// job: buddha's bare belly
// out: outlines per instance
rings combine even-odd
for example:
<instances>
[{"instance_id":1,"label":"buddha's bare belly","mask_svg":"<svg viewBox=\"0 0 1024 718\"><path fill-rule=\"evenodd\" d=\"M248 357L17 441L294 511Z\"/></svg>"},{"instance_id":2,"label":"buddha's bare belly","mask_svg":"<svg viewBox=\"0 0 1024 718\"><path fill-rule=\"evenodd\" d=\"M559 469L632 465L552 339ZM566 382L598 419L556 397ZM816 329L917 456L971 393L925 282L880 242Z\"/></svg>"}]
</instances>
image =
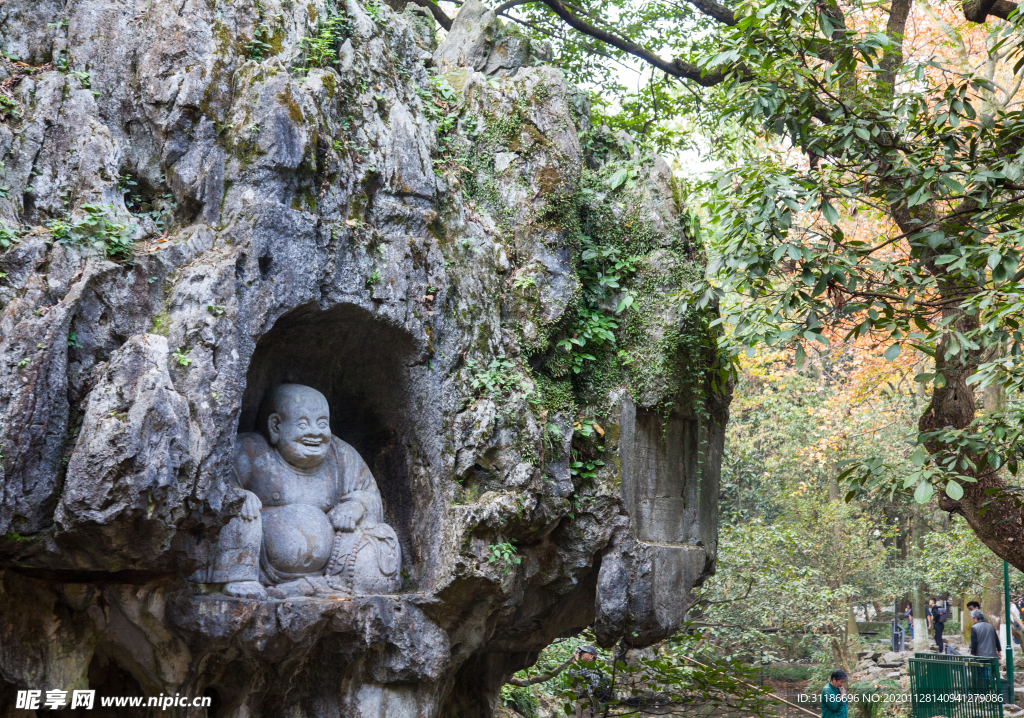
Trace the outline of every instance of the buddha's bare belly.
<instances>
[{"instance_id":1,"label":"buddha's bare belly","mask_svg":"<svg viewBox=\"0 0 1024 718\"><path fill-rule=\"evenodd\" d=\"M334 530L326 514L320 508L307 504L293 504L285 506L266 507L262 511L262 526L265 554L269 563L279 571L295 574L310 574L323 571L330 559L334 538Z\"/></svg>"}]
</instances>

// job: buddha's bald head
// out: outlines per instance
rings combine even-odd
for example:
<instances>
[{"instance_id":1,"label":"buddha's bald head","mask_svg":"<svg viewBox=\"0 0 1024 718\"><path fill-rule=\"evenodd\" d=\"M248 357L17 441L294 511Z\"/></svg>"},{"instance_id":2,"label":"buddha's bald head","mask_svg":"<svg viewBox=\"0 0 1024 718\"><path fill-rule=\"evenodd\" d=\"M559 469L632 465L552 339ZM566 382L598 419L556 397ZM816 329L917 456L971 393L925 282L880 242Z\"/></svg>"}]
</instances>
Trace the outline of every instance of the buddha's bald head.
<instances>
[{"instance_id":1,"label":"buddha's bald head","mask_svg":"<svg viewBox=\"0 0 1024 718\"><path fill-rule=\"evenodd\" d=\"M266 398L267 424L267 434L270 443L289 464L304 469L315 469L325 460L331 439L329 405L324 395L311 387L295 384L284 384L273 388Z\"/></svg>"}]
</instances>

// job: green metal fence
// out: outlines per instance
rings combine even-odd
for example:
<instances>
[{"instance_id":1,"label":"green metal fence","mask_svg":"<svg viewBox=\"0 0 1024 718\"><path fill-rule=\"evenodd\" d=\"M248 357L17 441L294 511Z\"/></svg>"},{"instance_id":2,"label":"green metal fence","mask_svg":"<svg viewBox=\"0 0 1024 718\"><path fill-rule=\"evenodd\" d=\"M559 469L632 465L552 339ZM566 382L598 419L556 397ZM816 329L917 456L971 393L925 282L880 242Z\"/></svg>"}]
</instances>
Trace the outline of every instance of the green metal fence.
<instances>
[{"instance_id":1,"label":"green metal fence","mask_svg":"<svg viewBox=\"0 0 1024 718\"><path fill-rule=\"evenodd\" d=\"M921 653L916 653L909 662L910 690L912 702L912 718L933 718L940 715L949 718L1002 718L1003 694L997 658Z\"/></svg>"}]
</instances>

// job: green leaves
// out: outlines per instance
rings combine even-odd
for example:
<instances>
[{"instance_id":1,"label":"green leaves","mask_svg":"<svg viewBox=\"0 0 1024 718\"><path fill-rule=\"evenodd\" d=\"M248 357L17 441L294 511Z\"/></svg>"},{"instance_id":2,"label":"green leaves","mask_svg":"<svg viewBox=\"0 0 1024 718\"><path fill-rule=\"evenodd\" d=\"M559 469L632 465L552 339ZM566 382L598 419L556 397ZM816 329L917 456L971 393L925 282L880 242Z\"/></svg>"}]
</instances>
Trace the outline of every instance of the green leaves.
<instances>
[{"instance_id":1,"label":"green leaves","mask_svg":"<svg viewBox=\"0 0 1024 718\"><path fill-rule=\"evenodd\" d=\"M1004 466L1011 473L1015 473L1017 466L1013 460L1024 432L1024 417L1019 410L992 412L980 416L964 429L947 428L919 433L919 443L909 457L909 466L896 462L887 463L871 458L861 458L844 462L840 481L849 480L854 486L867 491L877 490L888 486L892 491L898 481L905 491L914 487L914 499L919 503L925 503L933 496L936 486L953 500L961 500L964 495L963 484L977 483L979 475L997 471ZM1024 497L1000 493L1002 499L1013 501L1017 506L1024 505Z\"/></svg>"},{"instance_id":2,"label":"green leaves","mask_svg":"<svg viewBox=\"0 0 1024 718\"><path fill-rule=\"evenodd\" d=\"M617 298L615 305L615 315L619 315L634 306L638 292L627 284L636 272L637 256L625 256L621 248L614 244L601 244L590 236L582 235L579 274L583 284L583 300L578 311L575 324L570 327L566 335L555 344L557 348L568 353L571 371L575 374L581 374L588 363L597 361L593 349L615 346L616 332L620 325L620 318L609 313L602 308L608 299ZM617 171L611 179L615 181L620 172L627 172L624 168Z\"/></svg>"},{"instance_id":3,"label":"green leaves","mask_svg":"<svg viewBox=\"0 0 1024 718\"><path fill-rule=\"evenodd\" d=\"M932 196L927 185L921 185L911 194L907 200L908 207L913 207L924 203L930 200Z\"/></svg>"},{"instance_id":4,"label":"green leaves","mask_svg":"<svg viewBox=\"0 0 1024 718\"><path fill-rule=\"evenodd\" d=\"M625 291L623 297L616 306L616 313L620 314L634 304L636 297L635 291Z\"/></svg>"},{"instance_id":5,"label":"green leaves","mask_svg":"<svg viewBox=\"0 0 1024 718\"><path fill-rule=\"evenodd\" d=\"M496 399L507 397L511 391L521 386L520 378L512 361L503 357L495 357L485 369L476 359L467 359L465 365L467 370L470 374L469 382L475 396Z\"/></svg>"},{"instance_id":6,"label":"green leaves","mask_svg":"<svg viewBox=\"0 0 1024 718\"><path fill-rule=\"evenodd\" d=\"M942 183L947 186L950 190L959 194L963 194L965 190L964 186L950 174L944 174L941 178Z\"/></svg>"},{"instance_id":7,"label":"green leaves","mask_svg":"<svg viewBox=\"0 0 1024 718\"><path fill-rule=\"evenodd\" d=\"M914 493L914 498L917 503L922 504L926 503L930 500L934 493L934 490L932 484L924 481L922 481L917 487Z\"/></svg>"},{"instance_id":8,"label":"green leaves","mask_svg":"<svg viewBox=\"0 0 1024 718\"><path fill-rule=\"evenodd\" d=\"M456 102L459 98L459 92L452 87L446 77L442 76L435 76L430 78L430 82L434 87L436 91L445 102Z\"/></svg>"},{"instance_id":9,"label":"green leaves","mask_svg":"<svg viewBox=\"0 0 1024 718\"><path fill-rule=\"evenodd\" d=\"M831 225L837 225L839 218L839 216L837 211L828 200L822 198L821 207L821 211L827 222Z\"/></svg>"},{"instance_id":10,"label":"green leaves","mask_svg":"<svg viewBox=\"0 0 1024 718\"><path fill-rule=\"evenodd\" d=\"M300 37L300 43L304 46L307 68L320 67L328 67L338 63L338 51L341 45L351 32L350 22L345 15L329 15L326 19L318 20L317 32L313 37Z\"/></svg>"},{"instance_id":11,"label":"green leaves","mask_svg":"<svg viewBox=\"0 0 1024 718\"><path fill-rule=\"evenodd\" d=\"M1019 160L1019 137L1024 135L1024 119L998 87L967 78L936 60L895 68L896 84L883 83L878 61L888 37L842 29L827 12L801 3L756 1L744 15L744 27L721 31L716 60L743 64L751 75L733 78L718 96L725 120L737 123L757 138L763 151L745 153L727 164L702 187L709 197L707 225L717 227L710 246L714 283L724 291L722 324L729 331L726 347L737 354L751 347L795 344L797 368L806 369L809 344L837 334L846 341L870 337L888 362L920 362L915 379L931 391L965 379L970 387L1003 387L1012 402L1024 393L1024 283L1018 281L1024 255L1024 207L1018 196L1024 170ZM910 460L875 462L867 456L849 474L858 490L905 490L924 503L939 490L952 499L982 472L1001 469L1020 451L1020 420L1009 415L914 437ZM872 26L862 8L850 8L848 28ZM1001 29L1001 42L1020 42L1022 25ZM985 92L990 115L979 115L979 92ZM821 33L829 38L827 60L821 56ZM989 59L997 65L1006 60L994 53ZM1002 434L985 432L994 425Z\"/></svg>"},{"instance_id":12,"label":"green leaves","mask_svg":"<svg viewBox=\"0 0 1024 718\"><path fill-rule=\"evenodd\" d=\"M183 351L182 348L176 348L172 355L172 359L180 366L186 368L192 364L194 360L190 356L190 350Z\"/></svg>"},{"instance_id":13,"label":"green leaves","mask_svg":"<svg viewBox=\"0 0 1024 718\"><path fill-rule=\"evenodd\" d=\"M724 74L714 88L681 87L660 74L619 106L608 126L631 131L634 142L655 134L655 143L666 143L666 113L683 113L707 146L716 173L696 185L709 231L706 244L713 295L721 307L722 350L736 356L759 345L794 351L797 368L810 369L807 357L836 337L844 341L869 340L895 368L911 367L919 386L903 385L892 391L937 390L966 381L971 388L1000 387L1016 403L1024 390L1024 284L1018 280L1024 248L1024 203L1019 201L1024 115L998 84L943 63L945 49L919 37L926 50L892 68L879 62L894 39L869 29L884 27L878 6L845 6L846 21L807 0L753 0L736 7L737 24L718 24L689 6L613 2L580 6L590 19L667 56ZM1023 412L1015 408L970 424L911 436L911 449L865 456L843 472L859 493L901 490L926 503L938 490L951 498L982 472L1017 468ZM615 338L618 314L636 317L629 270L585 243L580 268L586 312L556 340L577 374ZM601 55L622 58L620 51L568 34L539 3L517 8L542 34L565 38L559 63L578 79L626 98ZM1011 22L969 51L975 68L989 64L992 78L1017 75L1006 49L1021 43L1021 24ZM620 192L630 184L632 163L624 155L603 174L601 191ZM585 141L593 156L616 156L596 133ZM696 305L697 290L679 295Z\"/></svg>"},{"instance_id":14,"label":"green leaves","mask_svg":"<svg viewBox=\"0 0 1024 718\"><path fill-rule=\"evenodd\" d=\"M806 352L802 344L796 344L795 364L798 369L802 369L805 367L807 360Z\"/></svg>"},{"instance_id":15,"label":"green leaves","mask_svg":"<svg viewBox=\"0 0 1024 718\"><path fill-rule=\"evenodd\" d=\"M624 184L628 178L628 174L627 169L624 167L619 169L609 177L608 182L610 189L615 190Z\"/></svg>"},{"instance_id":16,"label":"green leaves","mask_svg":"<svg viewBox=\"0 0 1024 718\"><path fill-rule=\"evenodd\" d=\"M85 247L90 247L111 260L126 261L131 258L133 249L133 235L136 229L135 225L128 225L117 222L114 218L114 206L103 206L84 203L79 209L85 214L80 218L51 220L47 226L54 240ZM0 230L0 241L4 233Z\"/></svg>"},{"instance_id":17,"label":"green leaves","mask_svg":"<svg viewBox=\"0 0 1024 718\"><path fill-rule=\"evenodd\" d=\"M623 653L599 650L593 663L579 662L570 669L557 672L569 662L580 643L597 643L590 629L571 639L558 639L541 652L537 664L517 674L516 678L536 682L532 689L555 699L567 716L583 711L613 715L634 715L636 699L657 699L658 711L687 712L695 705L742 711L745 715L770 716L776 703L769 697L770 688L754 686L758 679L758 669L734 657L723 657L701 648L700 640L708 629L699 623L684 623L679 632L650 651L627 649ZM502 690L503 703L524 715L535 715L537 700L528 694L524 695L507 685ZM579 673L580 669L594 671L588 675Z\"/></svg>"},{"instance_id":18,"label":"green leaves","mask_svg":"<svg viewBox=\"0 0 1024 718\"><path fill-rule=\"evenodd\" d=\"M515 566L520 564L522 560L517 554L517 549L512 543L506 542L488 545L488 563L497 563L504 566L503 575L507 575Z\"/></svg>"},{"instance_id":19,"label":"green leaves","mask_svg":"<svg viewBox=\"0 0 1024 718\"><path fill-rule=\"evenodd\" d=\"M596 471L606 463L602 461L593 459L585 461L575 461L570 464L570 472L572 476L576 476L583 479L592 479L596 477ZM581 424L579 429L574 430L584 436L589 435L594 436L593 424ZM584 430L589 428L589 432Z\"/></svg>"},{"instance_id":20,"label":"green leaves","mask_svg":"<svg viewBox=\"0 0 1024 718\"><path fill-rule=\"evenodd\" d=\"M252 40L245 47L245 55L247 59L259 62L273 53L273 32L266 23L265 10L262 0L256 0L257 15ZM275 19L281 20L281 15L277 14Z\"/></svg>"},{"instance_id":21,"label":"green leaves","mask_svg":"<svg viewBox=\"0 0 1024 718\"><path fill-rule=\"evenodd\" d=\"M0 219L0 250L6 250L12 245L20 242L23 235L23 231L15 227L11 227Z\"/></svg>"},{"instance_id":22,"label":"green leaves","mask_svg":"<svg viewBox=\"0 0 1024 718\"><path fill-rule=\"evenodd\" d=\"M929 457L928 453L924 446L918 445L910 459L912 464L917 467L922 467L927 461Z\"/></svg>"}]
</instances>

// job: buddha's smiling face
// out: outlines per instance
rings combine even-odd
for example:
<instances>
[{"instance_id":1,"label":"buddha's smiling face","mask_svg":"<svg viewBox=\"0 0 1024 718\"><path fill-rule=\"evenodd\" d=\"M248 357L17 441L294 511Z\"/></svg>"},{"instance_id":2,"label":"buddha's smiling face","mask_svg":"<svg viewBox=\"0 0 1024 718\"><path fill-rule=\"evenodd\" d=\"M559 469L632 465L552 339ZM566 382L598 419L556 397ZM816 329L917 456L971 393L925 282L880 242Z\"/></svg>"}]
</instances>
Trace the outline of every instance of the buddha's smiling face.
<instances>
[{"instance_id":1,"label":"buddha's smiling face","mask_svg":"<svg viewBox=\"0 0 1024 718\"><path fill-rule=\"evenodd\" d=\"M276 388L274 396L274 409L268 420L268 431L271 443L289 464L302 469L314 469L320 466L326 457L331 439L328 404L326 398L319 392L311 388L297 385L283 385Z\"/></svg>"}]
</instances>

